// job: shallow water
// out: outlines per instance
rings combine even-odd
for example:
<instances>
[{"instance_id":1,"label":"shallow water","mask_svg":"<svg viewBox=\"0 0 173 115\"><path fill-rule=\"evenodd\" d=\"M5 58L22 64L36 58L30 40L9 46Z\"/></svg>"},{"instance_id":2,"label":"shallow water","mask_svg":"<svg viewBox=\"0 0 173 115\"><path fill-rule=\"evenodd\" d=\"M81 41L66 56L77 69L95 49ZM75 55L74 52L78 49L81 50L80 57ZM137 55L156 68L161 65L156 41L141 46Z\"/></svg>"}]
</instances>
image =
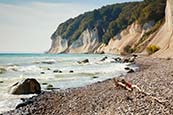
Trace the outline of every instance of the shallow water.
<instances>
[{"instance_id":1,"label":"shallow water","mask_svg":"<svg viewBox=\"0 0 173 115\"><path fill-rule=\"evenodd\" d=\"M3 83L0 83L0 113L4 111L10 110L15 108L16 105L21 102L20 98L25 97L30 97L34 95L19 95L21 96L13 95L9 94L8 91L9 87L18 81L21 81L22 79L29 78L34 78L38 80L41 85L42 89L42 90L46 90L47 85L42 85L42 83L47 83L53 85L54 88L59 88L63 89L75 87L81 87L93 83L122 75L126 74L126 71L123 69L129 64L117 63L112 63L110 62L114 60L112 58L118 57L116 56L118 55L111 55L103 54L105 55L95 54L59 54L55 55L47 54L0 54L0 68L4 68L8 71L4 72L6 73L0 74L0 81L3 81ZM80 61L85 59L89 59L89 63L85 64L78 64L77 61ZM60 70L63 72L61 73L56 73L52 72L55 70ZM109 57L103 62L100 61L101 59L105 57L105 56ZM73 70L73 73L70 73L71 70ZM42 75L41 72L45 72ZM52 64L47 64L49 62Z\"/></svg>"}]
</instances>

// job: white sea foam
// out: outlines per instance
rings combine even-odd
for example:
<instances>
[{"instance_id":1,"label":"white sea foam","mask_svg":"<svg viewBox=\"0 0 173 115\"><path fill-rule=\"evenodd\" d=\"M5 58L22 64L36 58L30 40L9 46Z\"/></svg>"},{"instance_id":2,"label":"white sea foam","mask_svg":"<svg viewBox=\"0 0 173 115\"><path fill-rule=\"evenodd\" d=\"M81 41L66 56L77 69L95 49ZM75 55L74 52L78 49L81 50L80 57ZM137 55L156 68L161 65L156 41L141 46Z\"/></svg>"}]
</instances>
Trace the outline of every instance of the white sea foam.
<instances>
[{"instance_id":1,"label":"white sea foam","mask_svg":"<svg viewBox=\"0 0 173 115\"><path fill-rule=\"evenodd\" d=\"M2 94L1 93L0 106L0 113L11 110L15 109L15 108L18 104L22 102L23 101L19 98L28 98L36 95L37 94L25 95L13 95L6 93ZM4 98L6 99L1 99Z\"/></svg>"},{"instance_id":2,"label":"white sea foam","mask_svg":"<svg viewBox=\"0 0 173 115\"><path fill-rule=\"evenodd\" d=\"M17 71L26 72L37 72L42 70L42 69L35 65L30 65L32 66L23 66L16 68L19 70Z\"/></svg>"}]
</instances>

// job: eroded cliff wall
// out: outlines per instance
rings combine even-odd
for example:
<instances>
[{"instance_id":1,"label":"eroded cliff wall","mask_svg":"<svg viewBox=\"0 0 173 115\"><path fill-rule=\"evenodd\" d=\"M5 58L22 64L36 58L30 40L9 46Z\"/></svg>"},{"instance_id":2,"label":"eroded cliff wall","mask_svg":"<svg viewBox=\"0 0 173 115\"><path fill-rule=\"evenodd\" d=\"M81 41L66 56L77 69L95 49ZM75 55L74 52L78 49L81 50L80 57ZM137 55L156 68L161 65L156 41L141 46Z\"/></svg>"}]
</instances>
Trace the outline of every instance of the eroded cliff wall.
<instances>
[{"instance_id":1,"label":"eroded cliff wall","mask_svg":"<svg viewBox=\"0 0 173 115\"><path fill-rule=\"evenodd\" d=\"M54 38L52 40L52 45L50 51L49 49L49 53L93 53L98 47L100 45L99 40L98 32L97 28L95 28L90 30L88 29L87 29L83 32L82 33L78 39L73 42L73 43L68 45L68 43L69 41L65 39L62 39L62 37L58 35L54 36Z\"/></svg>"},{"instance_id":2,"label":"eroded cliff wall","mask_svg":"<svg viewBox=\"0 0 173 115\"><path fill-rule=\"evenodd\" d=\"M155 57L159 57L164 58L169 57L173 57L173 0L167 0L167 3L165 13L166 14L165 17L165 22L164 24L157 33L154 37L152 41L151 40L150 44L154 44L160 47L161 49L152 56Z\"/></svg>"},{"instance_id":3,"label":"eroded cliff wall","mask_svg":"<svg viewBox=\"0 0 173 115\"><path fill-rule=\"evenodd\" d=\"M135 46L139 41L141 39L145 32L149 30L154 24L153 20L148 23L144 24L144 26L142 27L136 22L129 26L125 29L119 34L117 35L109 41L108 45L106 45L102 44L96 51L96 53L104 52L105 53L117 54L125 52L125 47L129 48L131 47L135 47Z\"/></svg>"}]
</instances>

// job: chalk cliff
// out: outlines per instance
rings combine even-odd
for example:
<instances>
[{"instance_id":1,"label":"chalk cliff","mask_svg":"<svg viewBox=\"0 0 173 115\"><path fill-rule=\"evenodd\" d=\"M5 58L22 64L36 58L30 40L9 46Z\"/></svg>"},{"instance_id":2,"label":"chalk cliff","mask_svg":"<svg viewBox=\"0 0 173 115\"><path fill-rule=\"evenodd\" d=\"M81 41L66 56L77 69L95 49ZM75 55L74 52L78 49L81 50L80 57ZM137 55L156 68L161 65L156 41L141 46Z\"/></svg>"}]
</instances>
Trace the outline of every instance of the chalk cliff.
<instances>
[{"instance_id":1,"label":"chalk cliff","mask_svg":"<svg viewBox=\"0 0 173 115\"><path fill-rule=\"evenodd\" d=\"M143 27L136 22L132 24L125 29L119 34L118 34L109 41L108 45L106 45L102 44L96 51L96 53L105 52L103 53L108 53L117 54L126 52L124 51L126 47L129 48L135 47L135 46L140 40L144 34L146 32L150 30L154 24L153 20L148 23L144 24L144 26Z\"/></svg>"},{"instance_id":2,"label":"chalk cliff","mask_svg":"<svg viewBox=\"0 0 173 115\"><path fill-rule=\"evenodd\" d=\"M77 40L72 43L68 49L68 51L66 52L73 53L91 53L95 51L98 47L100 43L99 44L99 39L98 32L97 28L95 28L91 30L87 29L83 32Z\"/></svg>"},{"instance_id":3,"label":"chalk cliff","mask_svg":"<svg viewBox=\"0 0 173 115\"><path fill-rule=\"evenodd\" d=\"M87 29L83 32L82 33L77 40L75 40L72 44L68 45L68 40L64 39L62 39L62 37L58 35L54 36L54 38L52 40L52 46L50 50L49 49L49 53L91 53L95 51L98 47L100 44L99 39L98 32L97 28L95 28L91 30Z\"/></svg>"},{"instance_id":4,"label":"chalk cliff","mask_svg":"<svg viewBox=\"0 0 173 115\"><path fill-rule=\"evenodd\" d=\"M136 52L137 53L146 53L146 48L150 45L155 45L160 47L160 50L153 54L152 56L155 57L173 57L173 0L167 0L166 3L165 14L163 18L161 17L157 20L151 16L143 24L139 23L139 19L137 20L133 20L133 22L123 29L118 32L111 38L109 39L107 44L103 43L104 33L108 32L109 29L107 29L103 28L104 22L102 22L102 25L97 22L97 26L89 27L91 26L86 26L84 30L78 35L77 39L71 41L67 38L63 38L62 35L58 34L59 33L63 33L56 31L52 36L52 45L49 51L49 53L111 53L115 54ZM79 24L74 21L70 20L68 23L72 22L76 24L76 25ZM114 23L112 19L109 24L109 25ZM123 8L119 10L124 10ZM157 0L160 1L162 0ZM127 5L126 3L125 6ZM114 31L117 29L113 30Z\"/></svg>"},{"instance_id":5,"label":"chalk cliff","mask_svg":"<svg viewBox=\"0 0 173 115\"><path fill-rule=\"evenodd\" d=\"M158 32L156 32L156 35L155 35L150 43L151 44L155 44L161 48L160 50L153 55L153 57L162 57L160 58L167 57L173 57L173 0L167 0L167 4L165 12L166 16L165 14L165 21L164 25L160 28Z\"/></svg>"},{"instance_id":6,"label":"chalk cliff","mask_svg":"<svg viewBox=\"0 0 173 115\"><path fill-rule=\"evenodd\" d=\"M65 52L68 47L68 42L65 38L64 40L60 35L55 35L52 37L52 41L51 50L50 48L49 53L55 54L56 53L61 53Z\"/></svg>"}]
</instances>

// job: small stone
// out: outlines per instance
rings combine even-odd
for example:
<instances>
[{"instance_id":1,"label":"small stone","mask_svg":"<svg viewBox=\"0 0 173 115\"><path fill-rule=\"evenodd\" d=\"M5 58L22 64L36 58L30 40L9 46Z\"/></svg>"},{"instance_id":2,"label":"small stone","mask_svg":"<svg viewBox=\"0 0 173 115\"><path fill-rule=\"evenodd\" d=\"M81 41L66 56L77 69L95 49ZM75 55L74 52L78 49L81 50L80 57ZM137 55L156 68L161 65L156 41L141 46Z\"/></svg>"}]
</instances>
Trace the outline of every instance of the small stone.
<instances>
[{"instance_id":1,"label":"small stone","mask_svg":"<svg viewBox=\"0 0 173 115\"><path fill-rule=\"evenodd\" d=\"M130 68L128 67L123 68L126 70L130 70Z\"/></svg>"},{"instance_id":2,"label":"small stone","mask_svg":"<svg viewBox=\"0 0 173 115\"><path fill-rule=\"evenodd\" d=\"M47 85L49 83L42 83L42 85Z\"/></svg>"},{"instance_id":3,"label":"small stone","mask_svg":"<svg viewBox=\"0 0 173 115\"><path fill-rule=\"evenodd\" d=\"M53 73L62 73L62 71L60 70L54 70Z\"/></svg>"},{"instance_id":4,"label":"small stone","mask_svg":"<svg viewBox=\"0 0 173 115\"><path fill-rule=\"evenodd\" d=\"M73 73L75 71L71 70L70 69L69 73Z\"/></svg>"},{"instance_id":5,"label":"small stone","mask_svg":"<svg viewBox=\"0 0 173 115\"><path fill-rule=\"evenodd\" d=\"M45 72L40 72L40 74L45 74Z\"/></svg>"},{"instance_id":6,"label":"small stone","mask_svg":"<svg viewBox=\"0 0 173 115\"><path fill-rule=\"evenodd\" d=\"M119 57L115 57L117 58L111 58L113 59L117 62L121 62L123 60Z\"/></svg>"},{"instance_id":7,"label":"small stone","mask_svg":"<svg viewBox=\"0 0 173 115\"><path fill-rule=\"evenodd\" d=\"M89 63L89 61L90 60L86 59L82 61L78 61L79 64L85 63Z\"/></svg>"},{"instance_id":8,"label":"small stone","mask_svg":"<svg viewBox=\"0 0 173 115\"><path fill-rule=\"evenodd\" d=\"M94 76L91 78L95 79L99 77L98 76Z\"/></svg>"},{"instance_id":9,"label":"small stone","mask_svg":"<svg viewBox=\"0 0 173 115\"><path fill-rule=\"evenodd\" d=\"M105 56L104 58L99 61L104 61L109 57Z\"/></svg>"},{"instance_id":10,"label":"small stone","mask_svg":"<svg viewBox=\"0 0 173 115\"><path fill-rule=\"evenodd\" d=\"M52 90L53 89L53 85L49 84L48 86L47 84L47 90Z\"/></svg>"},{"instance_id":11,"label":"small stone","mask_svg":"<svg viewBox=\"0 0 173 115\"><path fill-rule=\"evenodd\" d=\"M136 72L132 69L131 69L126 73L131 73Z\"/></svg>"}]
</instances>

